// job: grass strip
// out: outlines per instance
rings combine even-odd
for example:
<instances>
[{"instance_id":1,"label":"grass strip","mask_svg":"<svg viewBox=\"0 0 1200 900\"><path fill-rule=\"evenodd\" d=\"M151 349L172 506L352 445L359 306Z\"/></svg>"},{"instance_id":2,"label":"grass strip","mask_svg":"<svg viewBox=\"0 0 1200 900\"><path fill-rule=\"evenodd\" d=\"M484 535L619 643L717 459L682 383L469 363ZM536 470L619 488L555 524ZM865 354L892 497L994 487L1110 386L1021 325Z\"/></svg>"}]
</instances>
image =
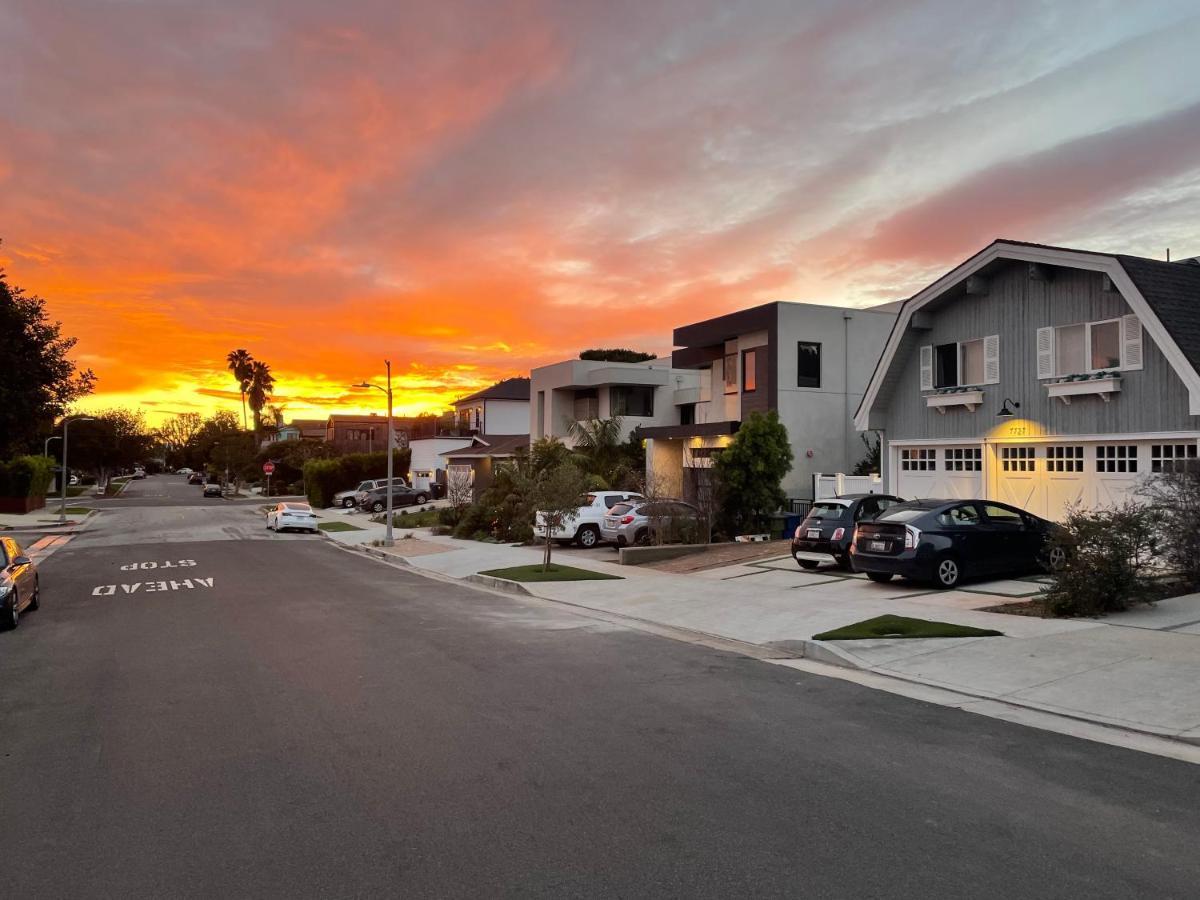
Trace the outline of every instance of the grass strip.
<instances>
[{"instance_id":1,"label":"grass strip","mask_svg":"<svg viewBox=\"0 0 1200 900\"><path fill-rule=\"evenodd\" d=\"M999 631L891 615L884 615L815 635L813 639L826 641L907 638L951 638L1003 636Z\"/></svg>"},{"instance_id":2,"label":"grass strip","mask_svg":"<svg viewBox=\"0 0 1200 900\"><path fill-rule=\"evenodd\" d=\"M363 528L346 522L335 522L327 522L319 523L318 528L323 531L332 532L342 532L364 530Z\"/></svg>"},{"instance_id":3,"label":"grass strip","mask_svg":"<svg viewBox=\"0 0 1200 900\"><path fill-rule=\"evenodd\" d=\"M483 571L478 574L520 582L551 582L597 580L622 580L620 576L612 575L568 566L552 564L546 572L540 564L534 564Z\"/></svg>"}]
</instances>

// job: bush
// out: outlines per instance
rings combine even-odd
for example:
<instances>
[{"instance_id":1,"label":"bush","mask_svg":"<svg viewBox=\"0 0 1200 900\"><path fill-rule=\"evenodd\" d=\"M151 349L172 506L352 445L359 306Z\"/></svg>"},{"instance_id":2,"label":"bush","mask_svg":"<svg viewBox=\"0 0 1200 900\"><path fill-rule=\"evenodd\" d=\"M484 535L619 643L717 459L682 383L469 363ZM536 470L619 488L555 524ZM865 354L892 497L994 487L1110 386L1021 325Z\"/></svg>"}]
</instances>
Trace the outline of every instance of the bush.
<instances>
[{"instance_id":1,"label":"bush","mask_svg":"<svg viewBox=\"0 0 1200 900\"><path fill-rule=\"evenodd\" d=\"M1158 538L1164 560L1181 580L1182 586L1192 591L1200 590L1200 470L1193 469L1157 474L1143 484L1140 492L1154 512Z\"/></svg>"},{"instance_id":2,"label":"bush","mask_svg":"<svg viewBox=\"0 0 1200 900\"><path fill-rule=\"evenodd\" d=\"M1159 595L1152 575L1152 568L1157 549L1152 509L1130 502L1120 506L1091 511L1077 508L1069 509L1062 531L1054 538L1051 546L1061 546L1066 552L1066 562L1061 570L1052 574L1051 582L1041 595L1046 613L1061 616L1092 616L1124 610L1138 602L1152 602Z\"/></svg>"},{"instance_id":3,"label":"bush","mask_svg":"<svg viewBox=\"0 0 1200 900\"><path fill-rule=\"evenodd\" d=\"M7 463L0 463L0 496L13 498L36 497L45 497L53 478L53 464L51 460L41 456L26 455L15 458Z\"/></svg>"},{"instance_id":4,"label":"bush","mask_svg":"<svg viewBox=\"0 0 1200 900\"><path fill-rule=\"evenodd\" d=\"M387 477L387 452L352 454L330 459L311 459L304 463L303 476L309 502L315 507L321 508L331 506L334 493L354 487L363 480ZM393 477L407 477L409 471L410 451L407 447L394 451L393 466Z\"/></svg>"}]
</instances>

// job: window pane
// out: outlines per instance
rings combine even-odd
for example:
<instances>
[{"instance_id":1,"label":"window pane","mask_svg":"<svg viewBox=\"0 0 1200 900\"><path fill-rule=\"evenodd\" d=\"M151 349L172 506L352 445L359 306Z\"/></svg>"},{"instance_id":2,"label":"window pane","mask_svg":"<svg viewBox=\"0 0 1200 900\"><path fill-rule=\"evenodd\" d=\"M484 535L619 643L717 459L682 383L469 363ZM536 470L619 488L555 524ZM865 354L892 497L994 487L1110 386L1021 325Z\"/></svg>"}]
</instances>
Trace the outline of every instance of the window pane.
<instances>
[{"instance_id":1,"label":"window pane","mask_svg":"<svg viewBox=\"0 0 1200 900\"><path fill-rule=\"evenodd\" d=\"M797 386L804 387L819 388L821 384L821 344L813 342L798 342L798 371Z\"/></svg>"},{"instance_id":2,"label":"window pane","mask_svg":"<svg viewBox=\"0 0 1200 900\"><path fill-rule=\"evenodd\" d=\"M953 387L958 385L958 343L950 343L936 346L935 351L935 387L939 388L946 387Z\"/></svg>"},{"instance_id":3,"label":"window pane","mask_svg":"<svg viewBox=\"0 0 1200 900\"><path fill-rule=\"evenodd\" d=\"M1120 331L1119 322L1114 321L1091 325L1091 368L1097 370L1101 369L1118 368L1120 364Z\"/></svg>"},{"instance_id":4,"label":"window pane","mask_svg":"<svg viewBox=\"0 0 1200 900\"><path fill-rule=\"evenodd\" d=\"M756 390L756 351L751 350L743 352L743 392L752 392Z\"/></svg>"},{"instance_id":5,"label":"window pane","mask_svg":"<svg viewBox=\"0 0 1200 900\"><path fill-rule=\"evenodd\" d=\"M1013 510L998 506L992 505L985 505L984 510L989 519L1005 522L1020 524L1022 520L1019 513Z\"/></svg>"},{"instance_id":6,"label":"window pane","mask_svg":"<svg viewBox=\"0 0 1200 900\"><path fill-rule=\"evenodd\" d=\"M1055 339L1056 375L1062 376L1081 373L1086 369L1084 352L1085 328L1084 324L1055 328Z\"/></svg>"},{"instance_id":7,"label":"window pane","mask_svg":"<svg viewBox=\"0 0 1200 900\"><path fill-rule=\"evenodd\" d=\"M736 392L737 386L737 354L727 354L724 358L724 387L725 393L732 393Z\"/></svg>"},{"instance_id":8,"label":"window pane","mask_svg":"<svg viewBox=\"0 0 1200 900\"><path fill-rule=\"evenodd\" d=\"M982 339L962 343L962 377L959 384L968 385L975 385L982 384L984 380L984 352Z\"/></svg>"}]
</instances>

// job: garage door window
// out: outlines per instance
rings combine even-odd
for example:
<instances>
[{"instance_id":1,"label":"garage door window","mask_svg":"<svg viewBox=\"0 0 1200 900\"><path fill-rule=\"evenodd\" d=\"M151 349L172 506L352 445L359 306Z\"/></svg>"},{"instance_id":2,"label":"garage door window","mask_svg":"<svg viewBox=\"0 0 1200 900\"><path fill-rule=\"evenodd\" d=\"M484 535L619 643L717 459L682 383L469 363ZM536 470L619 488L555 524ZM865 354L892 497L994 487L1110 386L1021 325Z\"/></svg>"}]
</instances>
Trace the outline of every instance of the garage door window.
<instances>
[{"instance_id":1,"label":"garage door window","mask_svg":"<svg viewBox=\"0 0 1200 900\"><path fill-rule=\"evenodd\" d=\"M1051 446L1047 448L1047 470L1051 472L1083 472L1083 446L1078 444L1073 446Z\"/></svg>"},{"instance_id":2,"label":"garage door window","mask_svg":"<svg viewBox=\"0 0 1200 900\"><path fill-rule=\"evenodd\" d=\"M1035 472L1036 456L1035 448L1031 446L1019 446L1017 447L1001 447L1001 455L1002 471L1007 472Z\"/></svg>"},{"instance_id":3,"label":"garage door window","mask_svg":"<svg viewBox=\"0 0 1200 900\"><path fill-rule=\"evenodd\" d=\"M1099 445L1096 449L1097 454L1096 463L1096 471L1104 473L1137 473L1137 445Z\"/></svg>"},{"instance_id":4,"label":"garage door window","mask_svg":"<svg viewBox=\"0 0 1200 900\"><path fill-rule=\"evenodd\" d=\"M1197 464L1198 446L1193 444L1174 444L1152 445L1151 450L1151 471L1155 473L1183 471L1194 470Z\"/></svg>"},{"instance_id":5,"label":"garage door window","mask_svg":"<svg viewBox=\"0 0 1200 900\"><path fill-rule=\"evenodd\" d=\"M981 471L982 465L982 448L950 448L945 451L945 470L950 471Z\"/></svg>"},{"instance_id":6,"label":"garage door window","mask_svg":"<svg viewBox=\"0 0 1200 900\"><path fill-rule=\"evenodd\" d=\"M901 449L900 467L902 471L933 471L936 466L936 449L930 448L918 448L914 449Z\"/></svg>"}]
</instances>

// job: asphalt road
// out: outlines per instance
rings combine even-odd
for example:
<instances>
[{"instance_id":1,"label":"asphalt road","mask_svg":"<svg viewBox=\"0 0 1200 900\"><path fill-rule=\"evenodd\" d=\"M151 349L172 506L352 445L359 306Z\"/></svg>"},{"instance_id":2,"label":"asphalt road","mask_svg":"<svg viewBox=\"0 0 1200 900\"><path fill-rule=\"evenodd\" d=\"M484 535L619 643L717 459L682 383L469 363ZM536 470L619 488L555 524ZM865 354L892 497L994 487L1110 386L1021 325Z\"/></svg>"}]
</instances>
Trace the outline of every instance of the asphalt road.
<instances>
[{"instance_id":1,"label":"asphalt road","mask_svg":"<svg viewBox=\"0 0 1200 900\"><path fill-rule=\"evenodd\" d=\"M248 510L218 501L215 509L130 508L110 513L43 565L44 606L0 639L0 894L13 897L730 897L1195 897L1200 880L1200 778L1189 764L1017 726L579 617L567 611L435 582L338 549L319 538L270 535Z\"/></svg>"}]
</instances>

